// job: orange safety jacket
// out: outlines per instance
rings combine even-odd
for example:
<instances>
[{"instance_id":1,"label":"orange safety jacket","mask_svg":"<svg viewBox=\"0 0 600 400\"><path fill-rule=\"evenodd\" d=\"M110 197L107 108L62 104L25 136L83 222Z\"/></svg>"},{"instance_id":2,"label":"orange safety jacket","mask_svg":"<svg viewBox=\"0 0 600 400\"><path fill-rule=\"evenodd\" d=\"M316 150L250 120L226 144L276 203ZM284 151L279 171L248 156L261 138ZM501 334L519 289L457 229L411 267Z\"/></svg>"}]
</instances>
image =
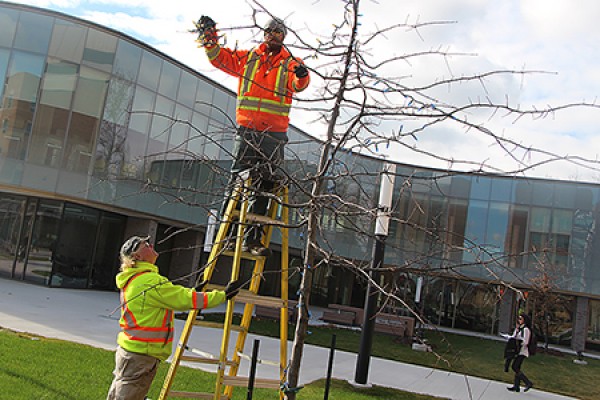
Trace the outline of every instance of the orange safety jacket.
<instances>
[{"instance_id":1,"label":"orange safety jacket","mask_svg":"<svg viewBox=\"0 0 600 400\"><path fill-rule=\"evenodd\" d=\"M134 266L118 274L116 278L117 287L120 289L121 313L120 325L122 330L118 335L117 342L124 349L131 352L152 356L161 360L165 360L171 355L174 329L173 310L203 309L217 306L225 301L225 292L216 290L208 293L196 292L196 290L173 284L166 278L160 275L156 266L150 263L137 261Z\"/></svg>"},{"instance_id":2,"label":"orange safety jacket","mask_svg":"<svg viewBox=\"0 0 600 400\"><path fill-rule=\"evenodd\" d=\"M293 71L298 64L302 61L294 57L283 47L277 55L268 55L264 43L257 48L250 50L233 50L216 45L205 47L208 58L213 66L231 75L239 78L236 118L238 125L259 131L280 132L287 132L293 93L302 92L308 85L310 80L309 76L298 78Z\"/></svg>"}]
</instances>

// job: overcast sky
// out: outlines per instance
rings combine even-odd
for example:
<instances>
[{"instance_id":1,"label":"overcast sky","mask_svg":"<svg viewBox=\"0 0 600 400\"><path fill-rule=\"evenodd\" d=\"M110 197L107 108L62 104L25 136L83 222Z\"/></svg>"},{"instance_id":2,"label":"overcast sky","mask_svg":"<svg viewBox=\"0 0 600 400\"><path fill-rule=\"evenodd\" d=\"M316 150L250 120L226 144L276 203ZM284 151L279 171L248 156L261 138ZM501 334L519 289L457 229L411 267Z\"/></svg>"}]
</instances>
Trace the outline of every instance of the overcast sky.
<instances>
[{"instance_id":1,"label":"overcast sky","mask_svg":"<svg viewBox=\"0 0 600 400\"><path fill-rule=\"evenodd\" d=\"M539 70L553 73L487 80L485 87L469 85L447 88L443 99L447 101L463 101L487 95L496 100L508 97L515 104L540 108L584 101L594 102L600 93L600 54L596 48L600 40L600 0L362 0L362 28L365 33L373 32L376 25L382 27L400 22L452 21L454 23L424 28L419 31L420 35L404 30L373 43L370 51L374 58L404 54L411 51L440 49L468 54L441 61L428 58L414 60L407 70L399 70L398 75L409 76L407 82L422 83L448 77L500 69ZM236 81L208 65L202 49L197 48L194 35L187 32L201 15L209 15L223 28L237 28L228 32L228 45L250 47L256 44L256 30L242 28L251 24L252 5L244 0L87 0L29 0L17 2L59 11L111 27L143 41L232 89L236 88ZM477 115L495 132L527 146L542 148L555 154L597 159L600 148L600 110L585 108L568 110L540 120L505 118ZM423 132L412 145L420 149L454 159L488 163L504 170L513 170L519 165L488 137L441 126ZM331 31L332 23L342 21L342 2L338 0L263 0L262 4L272 13L279 16L307 42L316 43L317 36ZM533 176L600 182L600 172L562 162L544 165L526 174ZM405 162L444 168L448 167L447 163L404 149L392 148L390 157ZM295 110L291 122L317 137L323 133L323 126L309 122L318 117L310 112ZM514 156L528 162L542 161L539 157L515 151ZM318 67L323 60L306 60L311 67ZM472 169L469 165L456 164L450 167L456 169ZM261 24L268 18L264 15L257 15ZM314 79L312 90L320 85ZM316 90L304 96L316 96Z\"/></svg>"}]
</instances>

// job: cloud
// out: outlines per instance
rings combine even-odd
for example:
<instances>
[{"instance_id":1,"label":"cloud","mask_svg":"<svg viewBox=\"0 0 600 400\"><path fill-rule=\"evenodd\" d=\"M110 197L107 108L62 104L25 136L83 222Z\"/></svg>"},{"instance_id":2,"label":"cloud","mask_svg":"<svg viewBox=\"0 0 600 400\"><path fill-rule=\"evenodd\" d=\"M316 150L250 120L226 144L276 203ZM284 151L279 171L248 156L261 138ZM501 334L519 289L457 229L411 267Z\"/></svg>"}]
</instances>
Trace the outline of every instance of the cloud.
<instances>
[{"instance_id":1,"label":"cloud","mask_svg":"<svg viewBox=\"0 0 600 400\"><path fill-rule=\"evenodd\" d=\"M592 0L526 0L456 0L450 1L428 0L381 0L361 2L360 33L373 33L379 28L401 23L444 21L453 23L421 27L418 31L403 29L382 36L361 49L363 55L372 63L394 56L400 56L418 51L441 50L465 55L416 57L379 70L381 75L397 77L407 86L427 84L441 79L497 70L533 70L549 72L518 75L498 75L481 81L441 87L428 92L432 102L459 104L489 99L527 108L594 100L600 92L600 56L595 48L600 36L600 2ZM246 48L256 44L257 29L251 29L253 0L221 0L217 2L177 0L28 0L23 3L54 9L97 22L134 36L234 90L237 82L211 66L194 42L194 35L186 32L201 15L211 15L227 35L228 45ZM498 134L527 146L543 148L555 154L577 154L594 159L599 140L595 131L600 115L597 110L571 108L541 119L523 118L515 122L515 117L500 113L491 118L489 112L474 112L467 115L470 120L479 121ZM477 161L489 160L510 169L516 164L490 138L444 124L424 131L417 145L447 157ZM331 34L334 24L341 24L344 17L342 3L337 0L305 0L290 8L289 2L262 0L267 9L285 20L294 31L311 45ZM563 163L537 168L534 175L561 177L599 175ZM311 123L318 113L295 110L292 117L295 124L310 133L324 132L322 125ZM448 165L403 149L399 160L444 168ZM319 98L322 83L315 75L311 87L302 97ZM324 71L331 67L324 58L306 60L311 67ZM264 12L257 15L259 25L268 18ZM294 52L305 58L310 53L294 48ZM528 157L527 153L517 152L517 157ZM287 42L293 44L295 39L292 33Z\"/></svg>"}]
</instances>

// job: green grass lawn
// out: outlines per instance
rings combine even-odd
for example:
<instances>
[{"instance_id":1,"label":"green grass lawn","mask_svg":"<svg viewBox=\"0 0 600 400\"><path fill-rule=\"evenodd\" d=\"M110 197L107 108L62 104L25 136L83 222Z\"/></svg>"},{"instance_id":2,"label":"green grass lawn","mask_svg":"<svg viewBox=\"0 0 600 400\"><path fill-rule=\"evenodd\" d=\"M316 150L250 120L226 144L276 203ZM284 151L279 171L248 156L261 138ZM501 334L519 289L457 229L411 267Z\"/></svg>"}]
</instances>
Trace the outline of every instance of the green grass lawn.
<instances>
[{"instance_id":1,"label":"green grass lawn","mask_svg":"<svg viewBox=\"0 0 600 400\"><path fill-rule=\"evenodd\" d=\"M105 398L112 379L112 371L114 364L114 353L89 346L8 331L0 329L0 398L14 400L96 400ZM380 387L358 391L345 382L335 381L330 390L330 400L366 400L370 399L403 400L431 400L435 397L418 395ZM214 374L188 368L181 367L178 371L174 387L178 390L201 391L210 392L214 385ZM318 381L303 388L298 398L308 400L323 399L324 389L324 381ZM150 398L157 399L168 367L168 363L162 363L149 394ZM257 400L270 400L277 398L273 390L257 389L252 397ZM236 387L233 399L247 399L246 389Z\"/></svg>"},{"instance_id":2,"label":"green grass lawn","mask_svg":"<svg viewBox=\"0 0 600 400\"><path fill-rule=\"evenodd\" d=\"M503 356L504 346L503 342L453 334L429 331L424 335L428 342L434 348L434 353L428 353L413 351L410 346L399 342L393 336L375 333L371 355L387 359L442 369L512 384L513 374L503 372L504 363ZM523 370L534 383L535 388L587 400L600 400L600 360L587 359L588 365L582 366L573 363L574 356L555 352L548 354L540 352L524 362ZM332 333L337 335L336 344L337 349L357 353L360 341L360 332L352 330L322 326L324 327L312 327L306 343L326 347L330 346ZM278 322L254 318L251 327L251 332L267 336L278 336ZM214 314L205 314L207 319L222 319L222 315ZM295 334L291 325L289 331L290 338Z\"/></svg>"}]
</instances>

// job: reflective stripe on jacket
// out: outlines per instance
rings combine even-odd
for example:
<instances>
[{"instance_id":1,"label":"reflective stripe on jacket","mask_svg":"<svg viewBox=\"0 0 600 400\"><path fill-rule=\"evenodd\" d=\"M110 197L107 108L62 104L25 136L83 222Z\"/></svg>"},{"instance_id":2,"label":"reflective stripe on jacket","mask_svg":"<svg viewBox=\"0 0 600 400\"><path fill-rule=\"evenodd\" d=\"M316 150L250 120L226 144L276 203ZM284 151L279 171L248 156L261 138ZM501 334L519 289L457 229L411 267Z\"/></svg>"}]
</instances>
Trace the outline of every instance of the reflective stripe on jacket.
<instances>
[{"instance_id":1,"label":"reflective stripe on jacket","mask_svg":"<svg viewBox=\"0 0 600 400\"><path fill-rule=\"evenodd\" d=\"M194 289L172 284L169 280L158 273L158 268L152 264L138 261L134 266L118 274L116 278L117 286L120 290L121 302L121 315L120 324L122 331L118 334L117 342L124 349L131 352L153 356L161 360L165 360L171 355L174 329L173 316L173 310L187 310L197 308L208 308L216 306L225 301L225 293L221 291L215 291L208 293L197 293Z\"/></svg>"},{"instance_id":2,"label":"reflective stripe on jacket","mask_svg":"<svg viewBox=\"0 0 600 400\"><path fill-rule=\"evenodd\" d=\"M294 57L283 47L277 55L268 56L266 52L266 46L263 42L258 48L251 50L233 50L216 45L216 46L206 48L207 55L212 65L231 75L239 78L236 118L239 125L258 131L281 132L287 132L289 124L289 114L292 102L293 93L302 91L309 85L310 77L297 78L293 70L301 61Z\"/></svg>"}]
</instances>

